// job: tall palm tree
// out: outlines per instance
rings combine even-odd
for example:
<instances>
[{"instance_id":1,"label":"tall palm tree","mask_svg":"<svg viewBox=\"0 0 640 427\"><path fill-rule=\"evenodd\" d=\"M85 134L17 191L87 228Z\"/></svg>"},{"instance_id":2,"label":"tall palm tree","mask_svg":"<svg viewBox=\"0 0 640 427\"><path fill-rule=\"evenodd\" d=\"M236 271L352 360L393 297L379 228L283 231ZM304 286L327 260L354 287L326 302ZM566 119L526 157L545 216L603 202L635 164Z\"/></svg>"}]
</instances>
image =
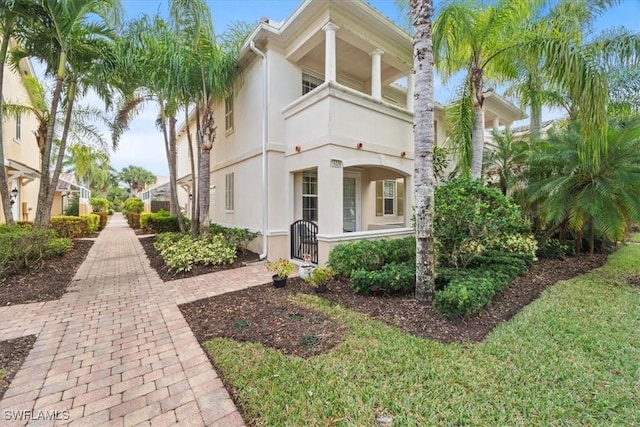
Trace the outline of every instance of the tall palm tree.
<instances>
[{"instance_id":1,"label":"tall palm tree","mask_svg":"<svg viewBox=\"0 0 640 427\"><path fill-rule=\"evenodd\" d=\"M105 57L110 58L105 52L109 45L108 41L115 37L109 23L115 23L120 7L119 0L76 0L72 1L42 0L42 13L24 19L26 30L20 41L25 50L16 56L34 56L44 61L47 68L47 73L56 77L49 112L50 116L44 144L44 153L35 222L38 227L48 226L55 189L56 182L61 169L74 106L78 94L83 95L80 81L90 68L103 66ZM52 169L51 158L56 152L54 148L54 136L56 132L57 117L61 104L65 111L65 117L61 132L60 143L57 149L57 158Z\"/></svg>"},{"instance_id":2,"label":"tall palm tree","mask_svg":"<svg viewBox=\"0 0 640 427\"><path fill-rule=\"evenodd\" d=\"M98 191L105 192L110 180L110 172L112 169L109 163L109 157L107 153L92 148L91 146L77 144L69 147L68 152L64 160L63 165L66 169L66 171L74 173L78 181L93 191Z\"/></svg>"},{"instance_id":3,"label":"tall palm tree","mask_svg":"<svg viewBox=\"0 0 640 427\"><path fill-rule=\"evenodd\" d=\"M435 262L434 249L435 245L433 228L434 218L434 150L435 144L434 111L433 48L431 37L431 21L434 9L432 0L411 0L411 14L413 23L415 91L414 137L415 153L415 177L416 225L416 288L415 297L419 300L431 299L435 292Z\"/></svg>"},{"instance_id":4,"label":"tall palm tree","mask_svg":"<svg viewBox=\"0 0 640 427\"><path fill-rule=\"evenodd\" d=\"M498 175L498 185L503 195L508 195L517 184L522 175L523 169L526 163L528 146L526 142L513 140L513 135L510 131L500 132L494 131L493 135L494 137L495 147L486 150L484 157L484 171L489 179L494 175Z\"/></svg>"},{"instance_id":5,"label":"tall palm tree","mask_svg":"<svg viewBox=\"0 0 640 427\"><path fill-rule=\"evenodd\" d=\"M567 41L566 32L574 27L571 16L561 20L544 19L534 20L535 16L545 16L544 9L548 2L544 0L501 0L490 3L458 0L444 4L434 23L433 32L435 61L445 80L462 70L467 70L463 91L472 99L473 116L471 174L472 178L479 178L481 173L484 137L484 82L488 77L501 83L516 78L518 70L514 62L512 53L530 52L533 57L540 58L542 67L550 83L565 89L580 106L578 117L582 123L585 146L580 148L580 160L596 166L607 125L606 118L607 90L605 77L598 65L591 61L592 56L574 43Z\"/></svg>"},{"instance_id":6,"label":"tall palm tree","mask_svg":"<svg viewBox=\"0 0 640 427\"><path fill-rule=\"evenodd\" d=\"M156 176L151 172L139 166L131 165L122 169L118 176L118 180L126 183L129 185L130 193L132 197L138 194L139 192L144 190L146 186L156 182Z\"/></svg>"}]
</instances>

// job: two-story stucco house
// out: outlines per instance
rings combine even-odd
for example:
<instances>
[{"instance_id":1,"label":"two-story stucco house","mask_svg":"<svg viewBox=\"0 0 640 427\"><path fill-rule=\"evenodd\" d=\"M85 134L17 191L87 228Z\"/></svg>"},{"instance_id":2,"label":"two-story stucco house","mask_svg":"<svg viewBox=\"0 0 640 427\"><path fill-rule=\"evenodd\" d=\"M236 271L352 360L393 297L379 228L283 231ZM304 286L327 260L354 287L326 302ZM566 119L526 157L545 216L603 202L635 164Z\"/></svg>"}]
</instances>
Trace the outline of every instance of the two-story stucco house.
<instances>
[{"instance_id":1,"label":"two-story stucco house","mask_svg":"<svg viewBox=\"0 0 640 427\"><path fill-rule=\"evenodd\" d=\"M242 81L235 95L215 108L218 135L211 154L211 220L224 225L249 228L263 233L256 249L269 259L286 258L301 259L307 252L320 264L326 262L330 249L340 242L370 238L407 236L413 233L411 221L414 165L413 142L413 64L411 35L362 0L307 0L302 3L286 21L278 23L263 19L251 34L240 53ZM507 125L521 117L521 111L497 96L487 98L485 118L488 127ZM178 143L178 182L189 194L193 192L185 128L183 124ZM442 105L436 105L436 139L441 144L446 139ZM190 212L188 196L180 200L186 212ZM195 134L193 122L189 128Z\"/></svg>"},{"instance_id":2,"label":"two-story stucco house","mask_svg":"<svg viewBox=\"0 0 640 427\"><path fill-rule=\"evenodd\" d=\"M34 219L39 187L40 172L39 159L39 152L34 134L38 126L36 118L31 114L23 114L16 117L4 118L2 127L3 139L4 166L11 199L13 219L17 221L26 221ZM22 60L17 70L13 70L8 64L4 64L4 80L1 93L4 101L24 105L30 105L30 99L20 74L27 75L34 75L33 68L28 60ZM0 223L5 223L4 212L0 208ZM9 49L15 46L14 41L9 40Z\"/></svg>"}]
</instances>

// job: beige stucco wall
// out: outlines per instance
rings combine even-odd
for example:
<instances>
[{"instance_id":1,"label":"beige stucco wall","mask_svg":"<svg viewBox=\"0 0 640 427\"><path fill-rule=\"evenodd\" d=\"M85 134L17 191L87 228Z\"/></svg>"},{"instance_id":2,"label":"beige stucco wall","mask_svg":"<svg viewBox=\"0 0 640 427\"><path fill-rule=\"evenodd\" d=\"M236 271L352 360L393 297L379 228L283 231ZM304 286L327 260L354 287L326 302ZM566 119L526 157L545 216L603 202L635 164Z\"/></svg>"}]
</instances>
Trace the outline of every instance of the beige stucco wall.
<instances>
[{"instance_id":1,"label":"beige stucco wall","mask_svg":"<svg viewBox=\"0 0 640 427\"><path fill-rule=\"evenodd\" d=\"M2 128L5 160L14 160L39 171L39 153L34 134L38 124L33 114L26 114L21 117L21 138L16 140L16 118L4 118ZM14 214L14 220L34 219L37 203L39 180L29 181L19 177L15 181L7 176L10 192L16 183L19 193ZM6 103L14 103L24 105L29 105L29 98L26 90L18 73L5 64L4 69L4 81L2 91L2 95ZM25 59L20 65L20 70L31 74L32 70ZM0 208L0 222L5 222L4 214ZM10 43L11 48L14 43Z\"/></svg>"}]
</instances>

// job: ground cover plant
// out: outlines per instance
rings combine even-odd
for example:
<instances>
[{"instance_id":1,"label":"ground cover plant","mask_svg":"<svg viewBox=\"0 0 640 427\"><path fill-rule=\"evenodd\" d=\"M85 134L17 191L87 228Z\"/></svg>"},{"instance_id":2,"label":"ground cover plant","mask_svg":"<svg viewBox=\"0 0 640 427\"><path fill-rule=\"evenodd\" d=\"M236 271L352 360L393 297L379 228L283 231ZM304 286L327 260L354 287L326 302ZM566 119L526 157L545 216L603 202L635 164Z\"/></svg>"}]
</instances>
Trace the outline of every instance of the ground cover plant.
<instances>
[{"instance_id":1,"label":"ground cover plant","mask_svg":"<svg viewBox=\"0 0 640 427\"><path fill-rule=\"evenodd\" d=\"M611 255L604 267L552 287L509 322L501 324L482 342L475 344L446 344L414 336L314 295L290 296L291 302L342 323L347 329L343 342L329 352L308 359L286 356L282 352L253 343L242 343L222 338L209 339L204 345L250 424L261 425L374 425L378 416L390 416L395 425L634 425L640 423L640 404L637 387L637 368L640 364L640 347L638 343L640 291L627 281L639 273L640 245L632 244Z\"/></svg>"}]
</instances>

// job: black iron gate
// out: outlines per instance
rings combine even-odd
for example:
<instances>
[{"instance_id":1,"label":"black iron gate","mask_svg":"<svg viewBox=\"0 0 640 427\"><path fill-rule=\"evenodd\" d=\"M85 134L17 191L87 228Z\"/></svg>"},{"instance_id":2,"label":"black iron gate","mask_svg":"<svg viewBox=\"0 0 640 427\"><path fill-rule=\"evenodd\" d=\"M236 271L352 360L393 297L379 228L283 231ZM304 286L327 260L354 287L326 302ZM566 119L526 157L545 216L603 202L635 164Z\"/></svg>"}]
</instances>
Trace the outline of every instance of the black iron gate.
<instances>
[{"instance_id":1,"label":"black iron gate","mask_svg":"<svg viewBox=\"0 0 640 427\"><path fill-rule=\"evenodd\" d=\"M312 263L317 264L318 262L318 247L317 238L318 226L312 222L304 220L299 220L290 225L291 257L293 259L305 260L305 255L308 255Z\"/></svg>"}]
</instances>

